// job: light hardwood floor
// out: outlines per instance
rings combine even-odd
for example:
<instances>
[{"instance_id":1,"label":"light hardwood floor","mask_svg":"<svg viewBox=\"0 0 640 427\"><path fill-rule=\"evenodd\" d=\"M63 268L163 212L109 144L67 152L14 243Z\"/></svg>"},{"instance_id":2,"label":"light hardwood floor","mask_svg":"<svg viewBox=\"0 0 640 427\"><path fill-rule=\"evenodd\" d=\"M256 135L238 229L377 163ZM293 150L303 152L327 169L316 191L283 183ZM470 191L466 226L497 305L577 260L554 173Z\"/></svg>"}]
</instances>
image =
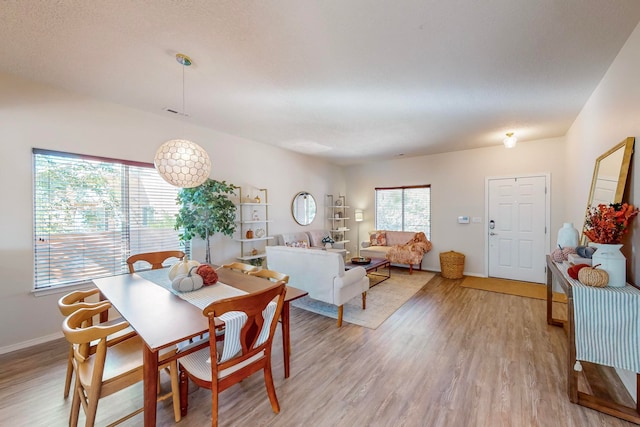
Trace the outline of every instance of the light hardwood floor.
<instances>
[{"instance_id":1,"label":"light hardwood floor","mask_svg":"<svg viewBox=\"0 0 640 427\"><path fill-rule=\"evenodd\" d=\"M220 394L220 426L344 426L348 427L371 426L524 426L634 426L619 419L570 403L566 393L565 356L568 342L561 328L547 326L545 301L458 287L461 280L448 280L437 276L375 331L346 323L338 330L334 320L292 307L292 371L289 380L283 377L281 336L278 332L274 344L274 378L281 409L279 414L272 413L261 375L257 374ZM63 339L0 357L0 426L66 426L71 399L62 399L67 345ZM104 425L123 414L142 405L142 387L138 385L102 400L98 409L98 425ZM188 415L178 424L182 426L204 426L210 423L210 391L194 388L190 393ZM175 425L170 402L158 404L158 425L165 426ZM137 426L142 424L142 414L122 425ZM168 376L162 374L163 387L168 387Z\"/></svg>"}]
</instances>

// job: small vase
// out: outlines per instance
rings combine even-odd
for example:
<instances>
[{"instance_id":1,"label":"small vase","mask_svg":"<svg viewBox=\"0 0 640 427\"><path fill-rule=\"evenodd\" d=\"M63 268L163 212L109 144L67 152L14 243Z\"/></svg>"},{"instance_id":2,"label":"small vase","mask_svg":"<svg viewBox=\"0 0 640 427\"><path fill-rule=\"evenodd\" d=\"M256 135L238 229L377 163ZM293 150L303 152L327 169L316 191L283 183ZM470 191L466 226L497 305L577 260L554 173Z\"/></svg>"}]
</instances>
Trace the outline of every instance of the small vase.
<instances>
[{"instance_id":1,"label":"small vase","mask_svg":"<svg viewBox=\"0 0 640 427\"><path fill-rule=\"evenodd\" d=\"M613 287L622 287L626 286L626 259L620 251L622 244L610 244L590 243L589 245L597 248L592 257L592 265L595 266L600 264L600 268L606 271L609 276L608 286Z\"/></svg>"},{"instance_id":2,"label":"small vase","mask_svg":"<svg viewBox=\"0 0 640 427\"><path fill-rule=\"evenodd\" d=\"M248 229L246 232L246 238L248 239L252 239L254 236L253 230L252 229Z\"/></svg>"},{"instance_id":3,"label":"small vase","mask_svg":"<svg viewBox=\"0 0 640 427\"><path fill-rule=\"evenodd\" d=\"M574 227L572 223L565 222L558 232L557 237L557 245L563 248L566 247L570 247L574 248L578 246L579 240L579 235L578 231Z\"/></svg>"}]
</instances>

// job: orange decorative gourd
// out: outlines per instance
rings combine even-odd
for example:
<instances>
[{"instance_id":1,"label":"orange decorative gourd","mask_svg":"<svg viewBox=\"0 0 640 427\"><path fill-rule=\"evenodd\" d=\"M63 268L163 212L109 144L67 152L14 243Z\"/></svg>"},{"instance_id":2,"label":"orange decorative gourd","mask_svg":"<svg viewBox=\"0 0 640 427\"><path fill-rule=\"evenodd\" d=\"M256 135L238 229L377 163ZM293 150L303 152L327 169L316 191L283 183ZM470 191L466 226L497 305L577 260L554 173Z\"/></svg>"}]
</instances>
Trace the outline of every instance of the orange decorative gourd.
<instances>
[{"instance_id":1,"label":"orange decorative gourd","mask_svg":"<svg viewBox=\"0 0 640 427\"><path fill-rule=\"evenodd\" d=\"M567 272L569 276L575 280L578 280L578 276L579 272L582 268L589 267L589 265L587 264L576 264L568 268Z\"/></svg>"},{"instance_id":2,"label":"orange decorative gourd","mask_svg":"<svg viewBox=\"0 0 640 427\"><path fill-rule=\"evenodd\" d=\"M578 280L582 283L588 286L599 287L604 287L608 285L609 279L608 273L604 270L596 268L601 264L599 264L593 267L585 267L581 269L578 273Z\"/></svg>"},{"instance_id":3,"label":"orange decorative gourd","mask_svg":"<svg viewBox=\"0 0 640 427\"><path fill-rule=\"evenodd\" d=\"M214 285L218 280L218 276L217 273L213 267L207 264L202 264L197 268L196 273L202 277L203 279L204 286Z\"/></svg>"}]
</instances>

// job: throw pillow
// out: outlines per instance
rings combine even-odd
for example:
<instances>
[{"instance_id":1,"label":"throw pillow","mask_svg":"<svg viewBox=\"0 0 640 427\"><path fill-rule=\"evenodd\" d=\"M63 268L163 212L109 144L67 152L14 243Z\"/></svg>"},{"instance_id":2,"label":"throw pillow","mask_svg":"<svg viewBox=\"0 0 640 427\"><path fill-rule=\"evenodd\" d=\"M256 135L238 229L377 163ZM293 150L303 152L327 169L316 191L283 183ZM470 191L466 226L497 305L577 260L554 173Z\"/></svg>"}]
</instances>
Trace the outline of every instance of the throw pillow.
<instances>
[{"instance_id":1,"label":"throw pillow","mask_svg":"<svg viewBox=\"0 0 640 427\"><path fill-rule=\"evenodd\" d=\"M386 237L386 232L382 231L375 231L377 232L372 232L370 235L370 242L371 246L386 246L387 242Z\"/></svg>"}]
</instances>

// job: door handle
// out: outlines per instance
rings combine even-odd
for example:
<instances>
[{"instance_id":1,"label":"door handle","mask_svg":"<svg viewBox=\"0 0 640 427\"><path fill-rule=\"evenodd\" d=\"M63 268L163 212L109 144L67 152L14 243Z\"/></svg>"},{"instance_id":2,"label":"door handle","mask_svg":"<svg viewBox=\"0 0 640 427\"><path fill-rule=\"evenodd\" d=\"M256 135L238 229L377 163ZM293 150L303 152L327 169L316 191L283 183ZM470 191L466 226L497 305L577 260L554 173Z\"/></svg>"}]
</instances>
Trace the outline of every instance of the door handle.
<instances>
[{"instance_id":1,"label":"door handle","mask_svg":"<svg viewBox=\"0 0 640 427\"><path fill-rule=\"evenodd\" d=\"M492 236L496 235L499 233L490 232L489 235Z\"/></svg>"}]
</instances>

